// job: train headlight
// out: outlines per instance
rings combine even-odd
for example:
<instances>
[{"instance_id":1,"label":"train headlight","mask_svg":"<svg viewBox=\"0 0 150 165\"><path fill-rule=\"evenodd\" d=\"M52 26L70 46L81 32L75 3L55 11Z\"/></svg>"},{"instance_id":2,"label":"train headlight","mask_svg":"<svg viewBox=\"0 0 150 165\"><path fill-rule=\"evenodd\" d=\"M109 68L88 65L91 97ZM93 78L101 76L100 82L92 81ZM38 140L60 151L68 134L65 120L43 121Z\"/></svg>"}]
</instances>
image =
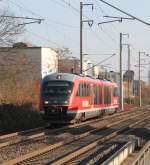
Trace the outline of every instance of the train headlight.
<instances>
[{"instance_id":1,"label":"train headlight","mask_svg":"<svg viewBox=\"0 0 150 165\"><path fill-rule=\"evenodd\" d=\"M70 102L66 101L65 100L65 104L68 104Z\"/></svg>"},{"instance_id":2,"label":"train headlight","mask_svg":"<svg viewBox=\"0 0 150 165\"><path fill-rule=\"evenodd\" d=\"M46 101L43 103L47 104L50 102Z\"/></svg>"}]
</instances>

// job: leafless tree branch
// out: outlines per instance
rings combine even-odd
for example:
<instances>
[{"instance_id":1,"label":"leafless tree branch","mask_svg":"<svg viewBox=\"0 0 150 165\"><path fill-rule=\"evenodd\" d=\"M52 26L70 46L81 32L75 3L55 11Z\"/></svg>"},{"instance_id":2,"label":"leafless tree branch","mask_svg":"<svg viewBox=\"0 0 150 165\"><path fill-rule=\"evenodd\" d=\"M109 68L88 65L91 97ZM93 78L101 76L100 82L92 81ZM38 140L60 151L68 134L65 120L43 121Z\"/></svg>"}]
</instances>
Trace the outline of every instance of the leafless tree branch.
<instances>
[{"instance_id":1,"label":"leafless tree branch","mask_svg":"<svg viewBox=\"0 0 150 165\"><path fill-rule=\"evenodd\" d=\"M0 46L5 46L12 45L15 41L18 35L22 34L25 30L25 26L23 25L18 25L24 23L19 20L15 18L5 17L2 16L15 16L14 14L7 10L2 10L4 11L0 11Z\"/></svg>"}]
</instances>

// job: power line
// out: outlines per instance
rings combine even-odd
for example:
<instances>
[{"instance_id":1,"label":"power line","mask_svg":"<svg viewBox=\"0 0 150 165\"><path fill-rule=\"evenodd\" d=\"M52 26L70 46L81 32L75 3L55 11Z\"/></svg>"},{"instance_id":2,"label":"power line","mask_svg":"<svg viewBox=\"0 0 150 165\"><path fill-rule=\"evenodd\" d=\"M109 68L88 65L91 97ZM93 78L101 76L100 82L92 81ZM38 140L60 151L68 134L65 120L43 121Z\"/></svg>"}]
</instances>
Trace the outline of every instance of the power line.
<instances>
[{"instance_id":1,"label":"power line","mask_svg":"<svg viewBox=\"0 0 150 165\"><path fill-rule=\"evenodd\" d=\"M65 1L66 0L60 0L67 5L75 11L79 13L81 11L76 8L70 3Z\"/></svg>"},{"instance_id":2,"label":"power line","mask_svg":"<svg viewBox=\"0 0 150 165\"><path fill-rule=\"evenodd\" d=\"M20 1L19 3L22 5L16 4L18 3L11 1L13 0L6 0L18 7L21 8L27 12L35 16L41 17L44 19L50 22L51 23L57 24L63 26L70 28L79 28L79 26L75 26L67 24L57 21L53 20L48 18L43 18L43 16L40 15L25 7L24 4L23 5Z\"/></svg>"},{"instance_id":3,"label":"power line","mask_svg":"<svg viewBox=\"0 0 150 165\"><path fill-rule=\"evenodd\" d=\"M97 66L104 62L108 60L117 54L114 54L110 56L111 57L106 58L98 63L87 69L82 72L84 72L89 70L95 67L96 66Z\"/></svg>"},{"instance_id":4,"label":"power line","mask_svg":"<svg viewBox=\"0 0 150 165\"><path fill-rule=\"evenodd\" d=\"M66 7L66 5L64 5L56 0L51 0L51 2L53 2L62 7Z\"/></svg>"},{"instance_id":5,"label":"power line","mask_svg":"<svg viewBox=\"0 0 150 165\"><path fill-rule=\"evenodd\" d=\"M150 23L148 23L145 21L137 17L132 15L133 14L128 13L125 11L121 9L120 9L117 7L103 0L98 0L100 1L111 7L124 14L127 15L132 18L140 22L149 26L150 26Z\"/></svg>"},{"instance_id":6,"label":"power line","mask_svg":"<svg viewBox=\"0 0 150 165\"><path fill-rule=\"evenodd\" d=\"M69 28L75 28L73 29L77 28L76 29L80 27L65 24L60 22L56 21L46 18L43 18L47 21L43 23L45 24L45 25L51 28L57 32L58 33L59 33L65 37L67 36L63 34L61 30L61 32L56 29L57 28L52 28L51 25L52 27L52 23L58 24ZM31 14L35 16L42 17L42 18L44 17L40 15L25 7L24 4L23 4L20 2L17 3L12 1L13 0L6 0L8 1L15 6L16 6Z\"/></svg>"},{"instance_id":7,"label":"power line","mask_svg":"<svg viewBox=\"0 0 150 165\"><path fill-rule=\"evenodd\" d=\"M59 44L49 39L38 34L34 32L32 32L28 30L27 31L27 32L41 39L43 39L48 42L52 44L58 46L56 47L61 47Z\"/></svg>"},{"instance_id":8,"label":"power line","mask_svg":"<svg viewBox=\"0 0 150 165\"><path fill-rule=\"evenodd\" d=\"M111 27L110 24L107 24L108 26L112 28L117 35L120 33L114 24L112 22L111 26L112 25ZM96 3L99 7L98 8L101 13L105 15L109 15L100 7L98 0L95 0Z\"/></svg>"},{"instance_id":9,"label":"power line","mask_svg":"<svg viewBox=\"0 0 150 165\"><path fill-rule=\"evenodd\" d=\"M66 0L60 0L69 7L71 8L78 13L80 13L80 11L70 3L65 1ZM90 28L90 29L97 39L101 41L102 40L100 36L99 38L99 34L94 31ZM103 30L102 31L114 42L114 40L111 36L110 38L110 35ZM88 19L91 19L85 15L84 13L83 16ZM111 46L107 44L109 43L105 43L107 45L108 45L109 48ZM102 41L104 42L104 40ZM57 1L55 1L55 2L56 2ZM59 5L60 5L60 4L59 3ZM53 0L53 1L54 1L54 0Z\"/></svg>"},{"instance_id":10,"label":"power line","mask_svg":"<svg viewBox=\"0 0 150 165\"><path fill-rule=\"evenodd\" d=\"M107 32L101 27L100 26L100 30L112 41L116 44L117 42L114 38L113 36L112 38L112 35L108 33L108 29ZM98 25L99 20L97 12L94 13L96 19L97 19L96 25L97 23ZM96 11L96 10L95 9L95 11Z\"/></svg>"}]
</instances>

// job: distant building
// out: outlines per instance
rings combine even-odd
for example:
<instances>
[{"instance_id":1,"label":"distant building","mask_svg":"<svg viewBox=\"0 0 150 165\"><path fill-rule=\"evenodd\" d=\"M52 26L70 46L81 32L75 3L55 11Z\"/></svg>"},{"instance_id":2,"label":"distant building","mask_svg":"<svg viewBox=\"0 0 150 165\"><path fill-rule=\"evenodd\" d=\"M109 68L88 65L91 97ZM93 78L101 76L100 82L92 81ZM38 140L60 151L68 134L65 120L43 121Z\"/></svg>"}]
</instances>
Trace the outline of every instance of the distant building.
<instances>
[{"instance_id":1,"label":"distant building","mask_svg":"<svg viewBox=\"0 0 150 165\"><path fill-rule=\"evenodd\" d=\"M57 72L58 68L58 64L57 55L55 51L53 49L49 48L39 47L24 43L17 43L12 47L1 47L0 50L0 84L1 98L4 100L0 100L0 103L4 102L12 104L26 104L30 103L36 109L40 108L39 107L40 97L40 89L41 79L45 76L52 73Z\"/></svg>"},{"instance_id":2,"label":"distant building","mask_svg":"<svg viewBox=\"0 0 150 165\"><path fill-rule=\"evenodd\" d=\"M150 64L149 64L148 77L148 84L150 87Z\"/></svg>"},{"instance_id":3,"label":"distant building","mask_svg":"<svg viewBox=\"0 0 150 165\"><path fill-rule=\"evenodd\" d=\"M109 73L109 77L111 81L116 82L118 85L119 87L120 79L120 73L118 72L110 71Z\"/></svg>"},{"instance_id":4,"label":"distant building","mask_svg":"<svg viewBox=\"0 0 150 165\"><path fill-rule=\"evenodd\" d=\"M103 79L107 78L107 73L108 73L106 69L102 67L99 67L98 77L101 79Z\"/></svg>"},{"instance_id":5,"label":"distant building","mask_svg":"<svg viewBox=\"0 0 150 165\"><path fill-rule=\"evenodd\" d=\"M123 74L123 78L124 90L124 97L125 99L134 97L134 91L133 93L134 83L134 71L130 70L128 70Z\"/></svg>"},{"instance_id":6,"label":"distant building","mask_svg":"<svg viewBox=\"0 0 150 165\"><path fill-rule=\"evenodd\" d=\"M64 58L59 58L58 61L58 72L74 73L79 74L80 74L80 60L78 58L74 57L64 57L66 58L62 57ZM97 77L99 74L99 67L94 66L94 65L91 61L87 60L83 61L83 66L82 73L86 76Z\"/></svg>"},{"instance_id":7,"label":"distant building","mask_svg":"<svg viewBox=\"0 0 150 165\"><path fill-rule=\"evenodd\" d=\"M75 73L79 74L80 72L80 62L78 58L72 57L67 57L65 58L59 58L58 61L58 72L67 73Z\"/></svg>"},{"instance_id":8,"label":"distant building","mask_svg":"<svg viewBox=\"0 0 150 165\"><path fill-rule=\"evenodd\" d=\"M133 81L134 79L134 71L130 70L129 70L125 72L123 76L123 80L126 81Z\"/></svg>"},{"instance_id":9,"label":"distant building","mask_svg":"<svg viewBox=\"0 0 150 165\"><path fill-rule=\"evenodd\" d=\"M84 75L94 77L95 76L94 71L95 71L94 68L95 70L94 65L91 61L87 60L83 62L83 73Z\"/></svg>"},{"instance_id":10,"label":"distant building","mask_svg":"<svg viewBox=\"0 0 150 165\"><path fill-rule=\"evenodd\" d=\"M149 97L149 93L150 89L148 85L145 81L141 80L141 96L143 97L147 97L148 98ZM134 80L133 91L135 98L137 96L138 98L139 94L139 80Z\"/></svg>"}]
</instances>

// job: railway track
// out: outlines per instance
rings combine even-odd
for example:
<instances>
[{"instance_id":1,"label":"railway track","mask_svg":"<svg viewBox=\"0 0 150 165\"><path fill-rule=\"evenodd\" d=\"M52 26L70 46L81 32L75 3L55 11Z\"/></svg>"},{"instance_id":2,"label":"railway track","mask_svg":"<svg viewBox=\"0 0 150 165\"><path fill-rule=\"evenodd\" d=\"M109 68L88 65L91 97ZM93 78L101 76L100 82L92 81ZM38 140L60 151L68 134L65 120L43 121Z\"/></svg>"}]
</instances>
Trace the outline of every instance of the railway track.
<instances>
[{"instance_id":1,"label":"railway track","mask_svg":"<svg viewBox=\"0 0 150 165\"><path fill-rule=\"evenodd\" d=\"M90 135L85 138L82 141L81 139L76 142L71 143L71 145L66 145L65 148L58 149L57 152L55 149L55 152L53 151L50 152L37 158L37 161L36 159L32 161L32 160L23 164L38 164L38 163L58 165L63 164L69 164L70 161L83 154L86 152L90 151L96 147L101 143L103 143L113 138L122 132L128 129L128 128L138 124L144 120L145 120L146 115L145 115L141 118L143 119L137 118L140 120L133 124L133 121L129 120L131 121L127 124L126 125L123 121L122 125L120 122L120 128L116 129L114 126L110 127L112 129L105 130L102 132L97 132L97 136L95 135ZM149 118L150 116L149 117L146 118ZM57 156L58 155L60 156Z\"/></svg>"},{"instance_id":2,"label":"railway track","mask_svg":"<svg viewBox=\"0 0 150 165\"><path fill-rule=\"evenodd\" d=\"M57 153L56 156L61 151L64 146L71 145L70 148L71 150L73 144L71 143L75 142L79 143L79 138L81 143L82 138L84 142L89 139L93 140L93 139L97 140L96 139L102 137L106 139L108 139L104 137L108 137L104 134L108 133L114 135L116 135L116 133L113 133L114 129L116 129L115 126L117 127L117 126L120 122L120 129L125 129L125 127L123 123L128 121L131 125L132 120L139 119L142 115L145 117L150 113L146 112L142 112L140 111L138 115L137 111L136 112L137 115L136 116L133 112L123 117L121 114L119 119L119 116L118 116L118 121L111 124L104 125L100 127L97 122L97 127L91 129L87 129L87 130L82 132L82 130L79 135L75 134L71 136L69 134L68 137L65 138L65 140L57 140L52 142L54 143L48 145L48 146L43 147L39 146L38 151L35 151L28 154L23 155L16 159L9 161L3 164L13 164L25 161L34 157L38 156L38 159L44 155L46 157L48 152L49 158L54 158L55 156L51 155L50 157L49 152L55 153L55 152ZM31 164L35 163L39 164L39 161L38 163L32 162L29 161L27 164ZM79 147L79 144L74 146ZM113 117L115 121L117 118L116 118ZM41 160L45 159L44 160L46 161L45 157ZM134 119L131 118L134 116ZM57 152L56 151L57 149L59 151ZM129 125L125 126L128 127ZM123 118L121 119L120 119L121 117ZM36 160L35 158L34 162ZM45 162L42 163L45 164ZM109 127L111 128L106 128ZM41 161L40 163L42 164ZM110 122L112 122L111 120ZM90 139L89 137L90 135ZM69 148L68 146L67 148ZM83 130L83 127L82 128Z\"/></svg>"},{"instance_id":3,"label":"railway track","mask_svg":"<svg viewBox=\"0 0 150 165\"><path fill-rule=\"evenodd\" d=\"M48 127L48 125L44 127L41 127L25 131L13 133L1 136L0 137L0 149L4 147L5 147L18 143L22 143L30 140L37 139L41 137L43 137L49 134L61 131L65 131L71 128L76 128L97 122L105 120L112 119L114 117L115 117L119 116L123 114L123 115L128 115L129 112L120 112L118 113L110 116L106 116L104 117L99 119L95 119L88 121L87 121L83 123L77 124L66 126L56 129L51 129L51 127ZM134 114L140 110L136 110L132 112ZM126 116L122 116L124 117Z\"/></svg>"},{"instance_id":4,"label":"railway track","mask_svg":"<svg viewBox=\"0 0 150 165\"><path fill-rule=\"evenodd\" d=\"M113 157L114 159L118 156L117 153L120 150L125 150L129 145L133 147L133 145L135 149L139 147L138 144L139 141L140 147L141 148L147 141L147 140L143 138L136 137L134 134L134 132L138 130L139 134L143 135L143 132L139 130L140 126L142 128L144 128L148 126L150 129L150 125L149 121L150 115L149 117L142 119L139 121L133 124L128 128L121 131L122 132L111 138L103 142L99 141L95 147L94 148L90 148L90 152L87 147L87 151L86 152L80 155L79 151L77 151L77 157L74 157L73 160L70 161L69 164L77 165L90 164L99 164L106 165L110 163ZM126 150L126 154L123 154L127 156L127 152L129 152ZM148 132L144 134L147 136ZM65 158L63 158L64 160L65 162ZM53 164L57 163L59 162L56 162ZM92 145L91 143L89 146L89 148L91 144ZM114 156L116 155L116 157ZM122 157L121 159L123 159ZM61 161L60 159L59 161ZM131 151L131 148L130 149Z\"/></svg>"}]
</instances>

